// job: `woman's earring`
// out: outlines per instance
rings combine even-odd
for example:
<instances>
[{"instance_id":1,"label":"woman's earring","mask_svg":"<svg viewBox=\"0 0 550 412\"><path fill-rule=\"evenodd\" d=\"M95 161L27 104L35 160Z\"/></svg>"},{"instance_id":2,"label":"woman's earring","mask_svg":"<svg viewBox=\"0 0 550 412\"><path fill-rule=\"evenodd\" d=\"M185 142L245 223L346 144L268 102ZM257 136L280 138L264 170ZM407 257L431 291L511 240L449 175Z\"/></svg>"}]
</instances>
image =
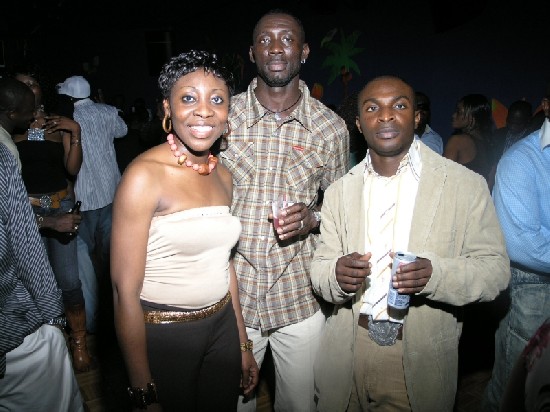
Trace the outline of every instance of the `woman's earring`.
<instances>
[{"instance_id":1,"label":"woman's earring","mask_svg":"<svg viewBox=\"0 0 550 412\"><path fill-rule=\"evenodd\" d=\"M165 115L162 122L162 127L164 131L168 134L171 133L172 129L172 124L171 119L166 113Z\"/></svg>"},{"instance_id":2,"label":"woman's earring","mask_svg":"<svg viewBox=\"0 0 550 412\"><path fill-rule=\"evenodd\" d=\"M226 127L223 132L222 135L224 138L228 136L230 133L231 129L229 123L230 122L227 122Z\"/></svg>"},{"instance_id":3,"label":"woman's earring","mask_svg":"<svg viewBox=\"0 0 550 412\"><path fill-rule=\"evenodd\" d=\"M228 137L231 131L231 128L228 121L226 125L226 126L221 136L220 135L219 150L221 151L226 150L228 146Z\"/></svg>"},{"instance_id":4,"label":"woman's earring","mask_svg":"<svg viewBox=\"0 0 550 412\"><path fill-rule=\"evenodd\" d=\"M306 62L305 58L304 60L303 58L301 61L301 64L305 64Z\"/></svg>"}]
</instances>

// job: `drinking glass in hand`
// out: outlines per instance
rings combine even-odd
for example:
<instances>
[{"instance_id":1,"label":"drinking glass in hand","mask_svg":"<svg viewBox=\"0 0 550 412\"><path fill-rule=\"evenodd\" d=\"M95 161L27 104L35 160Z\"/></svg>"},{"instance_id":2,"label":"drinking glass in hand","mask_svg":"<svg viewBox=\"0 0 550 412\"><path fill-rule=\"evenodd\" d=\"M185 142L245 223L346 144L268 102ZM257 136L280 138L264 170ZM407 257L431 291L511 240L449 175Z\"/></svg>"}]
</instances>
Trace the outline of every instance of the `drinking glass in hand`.
<instances>
[{"instance_id":1,"label":"drinking glass in hand","mask_svg":"<svg viewBox=\"0 0 550 412\"><path fill-rule=\"evenodd\" d=\"M280 227L279 223L280 213L282 210L294 204L294 202L292 201L288 201L286 195L281 195L278 199L273 201L272 204L272 208L273 222L275 230Z\"/></svg>"}]
</instances>

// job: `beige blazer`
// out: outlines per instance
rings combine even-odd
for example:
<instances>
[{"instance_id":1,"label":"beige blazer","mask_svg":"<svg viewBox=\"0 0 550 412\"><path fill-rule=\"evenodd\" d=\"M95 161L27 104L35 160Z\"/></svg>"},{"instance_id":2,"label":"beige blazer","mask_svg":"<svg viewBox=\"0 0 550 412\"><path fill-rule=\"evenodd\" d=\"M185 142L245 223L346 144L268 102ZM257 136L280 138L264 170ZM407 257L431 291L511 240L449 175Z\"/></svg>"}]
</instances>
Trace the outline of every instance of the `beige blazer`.
<instances>
[{"instance_id":1,"label":"beige blazer","mask_svg":"<svg viewBox=\"0 0 550 412\"><path fill-rule=\"evenodd\" d=\"M430 280L422 292L411 297L411 305L404 322L403 360L408 394L413 411L452 411L456 393L458 368L458 347L462 326L459 316L463 305L473 302L491 301L507 287L510 277L510 268L504 240L485 178L458 164L445 158L420 143L422 170L414 208L408 250L417 255L431 260L433 272ZM354 345L362 293L348 294L340 289L336 280L335 269L337 258L353 252L364 253L364 228L363 175L365 164L364 160L326 190L322 210L321 233L312 263L311 278L314 291L324 299L335 304L332 314L328 319L315 367L315 386L319 411L335 412L345 411L351 393Z\"/></svg>"}]
</instances>

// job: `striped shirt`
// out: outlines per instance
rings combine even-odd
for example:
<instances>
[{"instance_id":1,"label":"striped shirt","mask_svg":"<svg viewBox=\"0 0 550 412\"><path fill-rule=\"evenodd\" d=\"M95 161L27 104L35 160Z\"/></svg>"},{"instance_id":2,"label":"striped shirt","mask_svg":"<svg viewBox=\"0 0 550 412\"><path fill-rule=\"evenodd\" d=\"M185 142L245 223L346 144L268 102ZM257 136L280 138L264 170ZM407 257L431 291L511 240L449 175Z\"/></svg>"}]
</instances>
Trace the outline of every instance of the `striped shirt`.
<instances>
[{"instance_id":1,"label":"striped shirt","mask_svg":"<svg viewBox=\"0 0 550 412\"><path fill-rule=\"evenodd\" d=\"M0 128L0 143L3 143L16 159L19 171L21 171L22 167L19 154L17 147L14 142L10 133L8 133L1 125Z\"/></svg>"},{"instance_id":2,"label":"striped shirt","mask_svg":"<svg viewBox=\"0 0 550 412\"><path fill-rule=\"evenodd\" d=\"M63 314L61 292L58 287L36 224L35 220L17 164L13 156L4 145L0 143L0 316L0 385L2 385L2 377L6 369L6 353L20 346L26 336L34 332L44 323Z\"/></svg>"},{"instance_id":3,"label":"striped shirt","mask_svg":"<svg viewBox=\"0 0 550 412\"><path fill-rule=\"evenodd\" d=\"M256 78L249 86L247 91L232 97L229 119L231 132L228 138L228 149L220 154L222 161L233 173L234 187L232 212L241 219L243 228L234 261L239 282L240 301L246 326L263 330L268 330L299 322L312 316L319 308L319 304L312 291L310 279L310 265L318 235L312 234L278 243L272 224L267 215L271 212L271 201L285 193L293 202L302 202L313 208L319 200L319 192L347 172L349 165L349 134L344 120L316 99L312 98L305 83L300 80L300 87L303 97L290 116L278 124L273 114L261 106L255 96Z\"/></svg>"},{"instance_id":4,"label":"striped shirt","mask_svg":"<svg viewBox=\"0 0 550 412\"><path fill-rule=\"evenodd\" d=\"M87 97L74 103L74 120L81 125L81 140L83 156L82 164L76 180L75 190L77 199L82 201L81 211L95 210L106 206L112 203L116 188L120 180L120 173L116 159L114 144L114 138L124 137L127 133L127 126L123 119L119 116L118 111L115 107L100 103L96 103Z\"/></svg>"}]
</instances>

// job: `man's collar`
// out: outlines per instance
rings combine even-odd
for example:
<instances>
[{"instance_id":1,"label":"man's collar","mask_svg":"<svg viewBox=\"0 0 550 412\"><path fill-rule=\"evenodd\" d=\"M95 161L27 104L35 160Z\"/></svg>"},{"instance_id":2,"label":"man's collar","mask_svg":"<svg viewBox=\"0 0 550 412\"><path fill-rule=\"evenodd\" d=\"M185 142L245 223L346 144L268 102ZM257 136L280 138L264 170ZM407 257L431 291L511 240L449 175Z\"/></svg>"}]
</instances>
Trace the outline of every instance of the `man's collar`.
<instances>
[{"instance_id":1,"label":"man's collar","mask_svg":"<svg viewBox=\"0 0 550 412\"><path fill-rule=\"evenodd\" d=\"M420 176L421 165L422 165L421 161L419 141L416 137L410 146L409 150L401 160L398 169L398 174L401 169L407 165L410 166L412 171L415 176ZM376 173L372 167L372 164L370 156L370 149L368 149L367 152L365 167L365 174L372 173Z\"/></svg>"},{"instance_id":2,"label":"man's collar","mask_svg":"<svg viewBox=\"0 0 550 412\"><path fill-rule=\"evenodd\" d=\"M247 127L251 127L259 121L265 116L270 114L271 112L263 107L259 102L255 95L254 91L257 86L257 78L254 78L249 85L247 92L247 100L246 104L247 108L246 119ZM307 103L307 101L310 97L310 93L306 84L303 80L299 80L299 87L302 94L302 97L289 117L283 120L282 123L294 119L304 126L306 129L311 130L311 118L310 107Z\"/></svg>"},{"instance_id":3,"label":"man's collar","mask_svg":"<svg viewBox=\"0 0 550 412\"><path fill-rule=\"evenodd\" d=\"M91 102L91 99L89 98L82 98L84 99L80 99L74 102L74 104L75 106L83 104L89 102Z\"/></svg>"}]
</instances>

